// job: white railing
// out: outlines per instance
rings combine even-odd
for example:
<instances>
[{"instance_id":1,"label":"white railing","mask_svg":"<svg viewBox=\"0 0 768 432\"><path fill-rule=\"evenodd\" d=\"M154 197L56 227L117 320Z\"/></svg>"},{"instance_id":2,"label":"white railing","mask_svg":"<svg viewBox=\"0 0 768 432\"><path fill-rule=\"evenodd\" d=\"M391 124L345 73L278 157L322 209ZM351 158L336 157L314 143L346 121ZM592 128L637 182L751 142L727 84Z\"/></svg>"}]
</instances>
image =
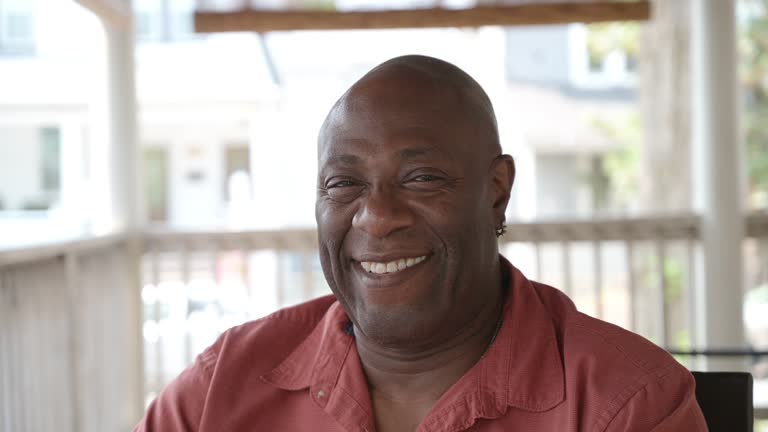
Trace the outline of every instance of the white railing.
<instances>
[{"instance_id":1,"label":"white railing","mask_svg":"<svg viewBox=\"0 0 768 432\"><path fill-rule=\"evenodd\" d=\"M314 229L269 232L179 232L157 231L147 233L143 275L147 320L144 325L147 372L146 388L150 398L187 364L225 328L315 296L329 293L317 260L317 241ZM531 278L556 286L569 294L582 311L642 334L663 347L688 350L695 339L695 294L699 229L698 216L681 216L618 220L511 224L501 242L502 253ZM752 264L746 271L750 287L768 281L768 274L760 271L759 261L765 263L768 237L768 214L757 214L748 216L746 248ZM697 367L696 358L680 358L691 367ZM750 332L768 331L768 327Z\"/></svg>"},{"instance_id":2,"label":"white railing","mask_svg":"<svg viewBox=\"0 0 768 432\"><path fill-rule=\"evenodd\" d=\"M317 241L314 229L267 232L191 232L147 231L139 238L112 237L26 251L0 253L0 430L129 431L146 403L224 329L288 305L329 292L317 259ZM581 310L633 330L668 348L688 348L695 334L693 302L699 230L695 215L626 220L511 224L501 243L502 252L529 277L555 286L569 293ZM747 285L768 284L768 213L748 215L745 248ZM750 330L759 333L768 331L767 327Z\"/></svg>"},{"instance_id":3,"label":"white railing","mask_svg":"<svg viewBox=\"0 0 768 432\"><path fill-rule=\"evenodd\" d=\"M147 232L144 262L144 297L147 320L144 325L147 374L146 388L150 397L161 388L214 339L218 331L202 333L198 329L224 329L235 323L258 317L279 308L329 292L318 263L316 234L313 229L272 232ZM689 346L692 335L693 312L687 305L692 304L694 255L698 233L698 219L694 216L626 220L511 224L502 240L502 253L531 278L554 285L568 293L582 310L645 335L663 346Z\"/></svg>"},{"instance_id":4,"label":"white railing","mask_svg":"<svg viewBox=\"0 0 768 432\"><path fill-rule=\"evenodd\" d=\"M140 317L136 293L137 271L131 267L131 255L136 256L134 243L121 236L106 237L20 251L0 253L0 430L7 432L51 431L80 432L129 431L141 412L142 389L140 352L141 340L137 328Z\"/></svg>"}]
</instances>

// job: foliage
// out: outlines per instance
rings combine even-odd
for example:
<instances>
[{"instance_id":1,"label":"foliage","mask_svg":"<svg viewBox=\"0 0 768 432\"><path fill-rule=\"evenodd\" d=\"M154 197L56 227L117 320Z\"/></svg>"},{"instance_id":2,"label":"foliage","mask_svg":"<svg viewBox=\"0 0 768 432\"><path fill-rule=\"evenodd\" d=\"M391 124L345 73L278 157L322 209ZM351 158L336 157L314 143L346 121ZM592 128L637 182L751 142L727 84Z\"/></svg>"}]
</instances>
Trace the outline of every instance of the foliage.
<instances>
[{"instance_id":1,"label":"foliage","mask_svg":"<svg viewBox=\"0 0 768 432\"><path fill-rule=\"evenodd\" d=\"M604 59L606 55L615 50L623 51L629 59L633 59L637 58L639 47L639 35L640 27L637 23L614 22L609 23L601 23L588 25L587 47L589 55L590 61L595 62L599 59Z\"/></svg>"},{"instance_id":2,"label":"foliage","mask_svg":"<svg viewBox=\"0 0 768 432\"><path fill-rule=\"evenodd\" d=\"M619 143L618 147L607 152L603 156L599 167L601 172L591 180L601 206L605 206L609 202L624 208L630 205L631 200L636 199L638 191L638 177L642 131L640 117L637 112L631 112L618 121L609 121L599 118L590 119L592 127L611 139ZM604 185L601 179L607 180Z\"/></svg>"},{"instance_id":3,"label":"foliage","mask_svg":"<svg viewBox=\"0 0 768 432\"><path fill-rule=\"evenodd\" d=\"M768 0L744 0L741 5L747 13L740 28L739 44L741 63L741 79L746 95L746 107L744 115L747 166L749 190L753 205L768 206Z\"/></svg>"}]
</instances>

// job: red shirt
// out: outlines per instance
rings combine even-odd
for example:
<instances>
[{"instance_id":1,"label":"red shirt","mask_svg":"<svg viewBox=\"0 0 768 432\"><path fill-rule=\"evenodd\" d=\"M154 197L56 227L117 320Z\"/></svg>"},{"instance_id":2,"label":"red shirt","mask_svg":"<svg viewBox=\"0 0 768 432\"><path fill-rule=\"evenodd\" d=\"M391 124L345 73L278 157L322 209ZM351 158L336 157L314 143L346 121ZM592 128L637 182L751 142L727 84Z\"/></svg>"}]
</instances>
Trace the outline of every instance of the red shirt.
<instances>
[{"instance_id":1,"label":"red shirt","mask_svg":"<svg viewBox=\"0 0 768 432\"><path fill-rule=\"evenodd\" d=\"M505 305L503 323L493 344L482 358L442 396L420 424L418 431L623 431L707 431L706 425L695 399L693 376L667 353L640 336L578 312L572 302L559 290L527 279L504 259L512 274ZM369 394L347 316L333 296L326 296L228 330L155 399L135 431L178 431L374 431L374 423Z\"/></svg>"}]
</instances>

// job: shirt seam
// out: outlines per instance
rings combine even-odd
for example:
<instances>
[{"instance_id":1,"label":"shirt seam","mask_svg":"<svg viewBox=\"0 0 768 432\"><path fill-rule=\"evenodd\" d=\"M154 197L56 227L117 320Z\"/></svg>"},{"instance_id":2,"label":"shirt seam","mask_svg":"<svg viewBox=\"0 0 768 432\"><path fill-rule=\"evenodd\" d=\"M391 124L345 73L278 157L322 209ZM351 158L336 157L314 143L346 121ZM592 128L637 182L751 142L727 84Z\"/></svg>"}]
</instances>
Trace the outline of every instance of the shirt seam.
<instances>
[{"instance_id":1,"label":"shirt seam","mask_svg":"<svg viewBox=\"0 0 768 432\"><path fill-rule=\"evenodd\" d=\"M203 375L195 375L196 379L200 380L205 389L205 395L202 408L197 422L198 428L202 428L203 424L203 421L206 417L209 405L209 400L210 392L213 380L213 375L217 361L218 363L218 352L212 348L200 354L199 359L199 363L204 373Z\"/></svg>"},{"instance_id":2,"label":"shirt seam","mask_svg":"<svg viewBox=\"0 0 768 432\"><path fill-rule=\"evenodd\" d=\"M618 393L607 403L608 407L596 419L591 429L604 432L629 403L635 397L651 383L655 381L661 381L672 373L679 366L676 362L661 368L648 372Z\"/></svg>"},{"instance_id":3,"label":"shirt seam","mask_svg":"<svg viewBox=\"0 0 768 432\"><path fill-rule=\"evenodd\" d=\"M656 367L650 367L646 364L638 362L636 359L621 346L617 344L603 332L597 330L575 318L572 317L568 319L566 324L570 323L599 337L605 342L621 353L625 359L642 371L648 374L654 371L664 369L672 365L678 364L673 359L669 359L667 364ZM582 313L577 312L579 318L587 316ZM655 348L660 349L658 347L654 345Z\"/></svg>"}]
</instances>

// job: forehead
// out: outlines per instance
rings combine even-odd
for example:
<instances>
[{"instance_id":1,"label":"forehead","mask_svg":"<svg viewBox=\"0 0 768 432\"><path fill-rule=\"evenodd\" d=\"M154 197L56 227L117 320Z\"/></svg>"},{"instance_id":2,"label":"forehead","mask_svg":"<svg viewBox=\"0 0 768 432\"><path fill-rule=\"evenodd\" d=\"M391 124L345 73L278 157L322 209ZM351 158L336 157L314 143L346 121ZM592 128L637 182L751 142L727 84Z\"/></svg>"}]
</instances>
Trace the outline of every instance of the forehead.
<instances>
[{"instance_id":1,"label":"forehead","mask_svg":"<svg viewBox=\"0 0 768 432\"><path fill-rule=\"evenodd\" d=\"M429 135L421 135L415 130L413 135L401 134L382 142L376 142L361 138L343 138L330 141L319 154L320 165L354 165L362 162L367 159L382 157L396 158L402 160L419 160L426 159L432 161L438 160L446 162L453 162L463 159L448 147L435 140L431 139Z\"/></svg>"},{"instance_id":2,"label":"forehead","mask_svg":"<svg viewBox=\"0 0 768 432\"><path fill-rule=\"evenodd\" d=\"M459 105L442 95L426 94L418 89L409 92L394 88L394 92L349 94L337 104L329 115L319 137L319 156L321 160L336 156L341 152L353 151L374 153L389 152L411 157L423 155L446 156L463 156L467 151L474 126Z\"/></svg>"}]
</instances>

